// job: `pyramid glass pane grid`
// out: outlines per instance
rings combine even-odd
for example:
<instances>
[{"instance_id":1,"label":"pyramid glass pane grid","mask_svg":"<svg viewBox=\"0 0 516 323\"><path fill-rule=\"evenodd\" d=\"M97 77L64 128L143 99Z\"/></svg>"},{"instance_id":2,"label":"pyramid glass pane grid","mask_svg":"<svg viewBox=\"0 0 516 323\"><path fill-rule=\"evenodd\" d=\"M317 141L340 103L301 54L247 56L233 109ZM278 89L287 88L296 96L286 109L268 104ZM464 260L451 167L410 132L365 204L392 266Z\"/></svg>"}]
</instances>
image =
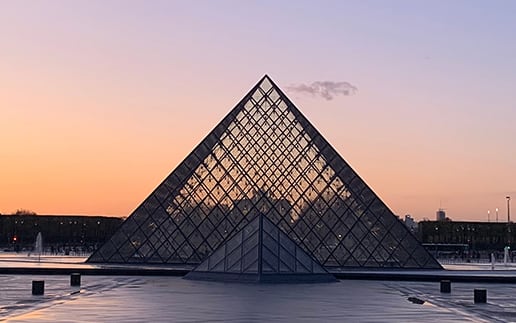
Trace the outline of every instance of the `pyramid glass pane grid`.
<instances>
[{"instance_id":1,"label":"pyramid glass pane grid","mask_svg":"<svg viewBox=\"0 0 516 323\"><path fill-rule=\"evenodd\" d=\"M138 262L197 265L217 248L226 238L240 229L261 212L310 255L326 267L373 267L440 268L439 264L417 241L407 229L329 144L273 82L266 75L242 100L132 214L110 240L89 258L89 262Z\"/></svg>"},{"instance_id":2,"label":"pyramid glass pane grid","mask_svg":"<svg viewBox=\"0 0 516 323\"><path fill-rule=\"evenodd\" d=\"M191 279L221 281L256 282L299 282L303 283L312 282L316 283L337 281L333 276L311 257L279 228L261 213L240 230L230 237L199 265L187 274L184 278Z\"/></svg>"}]
</instances>

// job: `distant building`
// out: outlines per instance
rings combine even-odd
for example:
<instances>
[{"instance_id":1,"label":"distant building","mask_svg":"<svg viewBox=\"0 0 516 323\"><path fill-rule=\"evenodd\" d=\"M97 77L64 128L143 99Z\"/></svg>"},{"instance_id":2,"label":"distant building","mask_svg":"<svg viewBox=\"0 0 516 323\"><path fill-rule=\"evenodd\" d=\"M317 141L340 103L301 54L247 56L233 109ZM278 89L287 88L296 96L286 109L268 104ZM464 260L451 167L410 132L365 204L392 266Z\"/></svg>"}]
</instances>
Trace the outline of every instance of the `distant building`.
<instances>
[{"instance_id":1,"label":"distant building","mask_svg":"<svg viewBox=\"0 0 516 323\"><path fill-rule=\"evenodd\" d=\"M514 243L516 240L516 226L513 224L490 222L443 221L420 221L418 224L418 235L422 243L426 245L467 245L468 250L489 251L503 250L504 246L516 247Z\"/></svg>"},{"instance_id":2,"label":"distant building","mask_svg":"<svg viewBox=\"0 0 516 323\"><path fill-rule=\"evenodd\" d=\"M43 238L43 243L45 248L63 248L80 247L85 250L90 249L99 244L103 243L114 234L124 219L117 217L95 216L57 215L0 215L0 248L9 249L18 251L25 250L29 250L33 247L37 235L41 231Z\"/></svg>"},{"instance_id":3,"label":"distant building","mask_svg":"<svg viewBox=\"0 0 516 323\"><path fill-rule=\"evenodd\" d=\"M436 221L446 221L446 213L444 209L439 209L436 213Z\"/></svg>"}]
</instances>

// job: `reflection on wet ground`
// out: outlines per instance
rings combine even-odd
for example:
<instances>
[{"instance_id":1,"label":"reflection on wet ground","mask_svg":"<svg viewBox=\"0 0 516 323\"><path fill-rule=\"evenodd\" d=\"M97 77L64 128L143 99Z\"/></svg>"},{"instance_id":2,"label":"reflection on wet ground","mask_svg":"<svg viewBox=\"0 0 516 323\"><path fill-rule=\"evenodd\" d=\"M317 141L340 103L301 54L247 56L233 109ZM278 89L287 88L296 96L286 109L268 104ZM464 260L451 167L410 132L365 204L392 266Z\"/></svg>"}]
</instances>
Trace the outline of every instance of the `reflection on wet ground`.
<instances>
[{"instance_id":1,"label":"reflection on wet ground","mask_svg":"<svg viewBox=\"0 0 516 323\"><path fill-rule=\"evenodd\" d=\"M179 277L130 277L82 276L82 287L70 287L68 276L23 276L0 276L2 291L0 298L0 318L9 322L104 322L108 321L197 322L260 322L264 321L297 322L333 321L338 322L400 322L404 321L475 322L511 321L516 319L516 301L513 296L516 290L514 285L457 283L452 285L452 294L440 294L439 283L407 282L358 281L348 280L330 284L279 285L231 284L183 280ZM473 304L473 288L486 288L488 292L488 304ZM45 280L45 296L31 296L31 281L37 279ZM424 300L423 304L409 302L410 297Z\"/></svg>"},{"instance_id":2,"label":"reflection on wet ground","mask_svg":"<svg viewBox=\"0 0 516 323\"><path fill-rule=\"evenodd\" d=\"M345 280L331 284L274 285L238 284L191 281L184 280L179 277L127 276L94 276L82 275L82 287L70 287L70 276L12 275L0 275L0 321L15 322L244 322L272 321L277 322L504 322L516 321L516 284L452 283L452 293L440 294L438 282L410 282ZM488 304L473 304L473 288L485 288L488 292ZM45 294L41 296L31 296L31 280L45 280ZM45 259L42 263L73 264L82 265L79 259ZM8 261L0 255L0 267L2 263L31 260L20 256Z\"/></svg>"},{"instance_id":3,"label":"reflection on wet ground","mask_svg":"<svg viewBox=\"0 0 516 323\"><path fill-rule=\"evenodd\" d=\"M97 266L84 263L88 257L49 255L43 255L39 257L34 254L31 255L23 253L6 253L0 252L0 267L5 268L13 267L34 268L94 268Z\"/></svg>"}]
</instances>

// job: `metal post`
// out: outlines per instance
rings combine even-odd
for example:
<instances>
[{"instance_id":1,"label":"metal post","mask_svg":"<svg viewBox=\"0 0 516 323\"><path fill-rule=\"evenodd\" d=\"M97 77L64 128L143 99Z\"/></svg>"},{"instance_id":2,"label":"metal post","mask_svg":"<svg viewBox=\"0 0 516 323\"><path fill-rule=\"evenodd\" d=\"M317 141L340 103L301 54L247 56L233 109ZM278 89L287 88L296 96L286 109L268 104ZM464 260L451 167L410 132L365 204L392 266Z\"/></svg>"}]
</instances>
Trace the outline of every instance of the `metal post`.
<instances>
[{"instance_id":1,"label":"metal post","mask_svg":"<svg viewBox=\"0 0 516 323\"><path fill-rule=\"evenodd\" d=\"M79 273L72 273L70 277L70 285L73 286L80 286L81 284L81 274Z\"/></svg>"},{"instance_id":2,"label":"metal post","mask_svg":"<svg viewBox=\"0 0 516 323\"><path fill-rule=\"evenodd\" d=\"M449 280L441 280L440 283L440 292L443 293L451 293L451 281Z\"/></svg>"},{"instance_id":3,"label":"metal post","mask_svg":"<svg viewBox=\"0 0 516 323\"><path fill-rule=\"evenodd\" d=\"M512 236L511 230L510 211L510 196L506 196L507 202L507 245L510 246L511 242L511 234Z\"/></svg>"},{"instance_id":4,"label":"metal post","mask_svg":"<svg viewBox=\"0 0 516 323\"><path fill-rule=\"evenodd\" d=\"M32 283L32 295L43 295L44 293L44 289L45 281L43 280L33 280Z\"/></svg>"},{"instance_id":5,"label":"metal post","mask_svg":"<svg viewBox=\"0 0 516 323\"><path fill-rule=\"evenodd\" d=\"M487 290L485 289L474 289L474 303L487 303Z\"/></svg>"},{"instance_id":6,"label":"metal post","mask_svg":"<svg viewBox=\"0 0 516 323\"><path fill-rule=\"evenodd\" d=\"M507 202L507 222L510 223L510 196L506 196Z\"/></svg>"}]
</instances>

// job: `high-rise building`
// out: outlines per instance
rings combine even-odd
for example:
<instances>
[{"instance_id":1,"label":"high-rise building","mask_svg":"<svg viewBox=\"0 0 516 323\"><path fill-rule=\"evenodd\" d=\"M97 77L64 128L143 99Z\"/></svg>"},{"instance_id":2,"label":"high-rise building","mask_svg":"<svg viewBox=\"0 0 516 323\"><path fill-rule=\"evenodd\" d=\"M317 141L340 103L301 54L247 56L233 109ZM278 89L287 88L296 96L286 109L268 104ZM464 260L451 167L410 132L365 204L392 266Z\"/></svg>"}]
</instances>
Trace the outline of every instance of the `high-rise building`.
<instances>
[{"instance_id":1,"label":"high-rise building","mask_svg":"<svg viewBox=\"0 0 516 323\"><path fill-rule=\"evenodd\" d=\"M436 220L439 221L446 221L446 214L445 210L440 208L437 212L436 210Z\"/></svg>"}]
</instances>

